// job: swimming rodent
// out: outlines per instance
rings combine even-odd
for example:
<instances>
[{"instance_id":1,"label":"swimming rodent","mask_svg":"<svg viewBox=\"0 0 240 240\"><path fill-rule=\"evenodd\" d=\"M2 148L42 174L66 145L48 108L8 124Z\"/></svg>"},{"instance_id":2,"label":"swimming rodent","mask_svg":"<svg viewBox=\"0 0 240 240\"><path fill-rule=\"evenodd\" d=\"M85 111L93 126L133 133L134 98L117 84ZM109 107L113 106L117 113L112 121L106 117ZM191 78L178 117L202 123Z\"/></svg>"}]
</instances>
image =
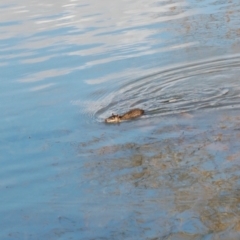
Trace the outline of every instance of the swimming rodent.
<instances>
[{"instance_id":1,"label":"swimming rodent","mask_svg":"<svg viewBox=\"0 0 240 240\"><path fill-rule=\"evenodd\" d=\"M105 119L105 122L108 123L118 123L125 120L129 120L142 116L144 114L144 110L138 108L134 109L133 109L127 112L122 115L118 115L112 114L113 115Z\"/></svg>"}]
</instances>

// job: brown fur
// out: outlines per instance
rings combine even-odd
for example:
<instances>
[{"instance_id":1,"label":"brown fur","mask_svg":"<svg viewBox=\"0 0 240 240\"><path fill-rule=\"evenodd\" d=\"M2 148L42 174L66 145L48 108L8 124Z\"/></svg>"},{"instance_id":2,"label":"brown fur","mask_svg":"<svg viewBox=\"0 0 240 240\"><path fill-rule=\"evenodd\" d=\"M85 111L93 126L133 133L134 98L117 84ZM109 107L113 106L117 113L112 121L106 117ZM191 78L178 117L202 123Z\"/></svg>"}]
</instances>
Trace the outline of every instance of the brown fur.
<instances>
[{"instance_id":1,"label":"brown fur","mask_svg":"<svg viewBox=\"0 0 240 240\"><path fill-rule=\"evenodd\" d=\"M106 119L105 118L105 122L110 123L116 123L126 120L128 120L142 116L144 114L144 110L137 108L135 109L133 109L129 111L122 115L118 115L112 114L112 116L111 116Z\"/></svg>"}]
</instances>

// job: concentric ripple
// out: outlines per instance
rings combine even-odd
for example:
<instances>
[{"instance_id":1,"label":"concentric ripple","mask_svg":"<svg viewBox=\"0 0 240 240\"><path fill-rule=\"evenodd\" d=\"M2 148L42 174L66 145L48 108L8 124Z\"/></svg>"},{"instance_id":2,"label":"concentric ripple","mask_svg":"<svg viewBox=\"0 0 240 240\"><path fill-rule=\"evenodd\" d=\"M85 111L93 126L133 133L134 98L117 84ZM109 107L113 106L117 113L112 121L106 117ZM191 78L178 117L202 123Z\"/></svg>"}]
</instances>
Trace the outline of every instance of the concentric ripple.
<instances>
[{"instance_id":1,"label":"concentric ripple","mask_svg":"<svg viewBox=\"0 0 240 240\"><path fill-rule=\"evenodd\" d=\"M129 109L138 107L144 109L147 113L147 117L151 117L198 110L199 109L215 109L230 108L235 109L240 107L239 101L240 93L239 81L240 69L240 56L227 56L221 59L208 59L207 61L195 62L190 64L180 65L166 69L152 71L153 73L141 78L135 79L119 86L107 93L104 92L98 95L97 99L90 103L85 108L90 116L100 122L109 115L113 113L121 113L125 112Z\"/></svg>"}]
</instances>

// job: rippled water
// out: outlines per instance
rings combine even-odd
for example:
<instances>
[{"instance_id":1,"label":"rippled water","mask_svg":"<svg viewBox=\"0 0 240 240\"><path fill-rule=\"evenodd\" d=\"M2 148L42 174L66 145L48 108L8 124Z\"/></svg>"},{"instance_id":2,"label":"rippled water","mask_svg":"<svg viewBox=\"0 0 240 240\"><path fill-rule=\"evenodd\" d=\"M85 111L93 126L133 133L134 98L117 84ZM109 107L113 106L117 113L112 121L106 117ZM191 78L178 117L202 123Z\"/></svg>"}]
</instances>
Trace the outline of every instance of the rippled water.
<instances>
[{"instance_id":1,"label":"rippled water","mask_svg":"<svg viewBox=\"0 0 240 240\"><path fill-rule=\"evenodd\" d=\"M95 114L106 117L113 111L117 112L119 111L123 112L128 108L139 107L147 110L147 115L157 117L154 115L164 115L168 114L186 112L198 109L220 109L238 109L239 105L238 101L240 94L238 83L238 78L240 70L239 57L235 58L232 57L223 59L212 59L205 62L196 62L189 65L181 65L177 67L163 70L159 72L153 73L142 78L136 79L120 86L115 90L98 99L99 109ZM235 76L228 82L225 75ZM90 109L91 112L91 104Z\"/></svg>"},{"instance_id":2,"label":"rippled water","mask_svg":"<svg viewBox=\"0 0 240 240\"><path fill-rule=\"evenodd\" d=\"M214 239L240 239L239 183L240 98L240 34L239 21L240 5L238 1L170 1L95 1L74 0L50 1L5 1L0 2L0 133L0 203L1 225L0 239L165 239ZM102 121L112 113L123 113L134 107L143 108L147 114L136 120L114 125L107 125Z\"/></svg>"}]
</instances>

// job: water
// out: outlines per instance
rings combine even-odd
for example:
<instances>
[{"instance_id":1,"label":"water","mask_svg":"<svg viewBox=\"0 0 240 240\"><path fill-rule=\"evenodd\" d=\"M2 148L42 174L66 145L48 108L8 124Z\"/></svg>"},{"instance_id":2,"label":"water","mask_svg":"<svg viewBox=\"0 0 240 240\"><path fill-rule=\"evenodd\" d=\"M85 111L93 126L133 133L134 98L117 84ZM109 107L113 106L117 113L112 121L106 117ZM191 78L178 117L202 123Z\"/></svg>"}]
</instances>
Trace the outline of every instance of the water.
<instances>
[{"instance_id":1,"label":"water","mask_svg":"<svg viewBox=\"0 0 240 240\"><path fill-rule=\"evenodd\" d=\"M0 5L0 133L0 207L0 239L26 240L47 239L203 239L239 239L240 222L239 215L239 142L240 134L239 99L240 95L239 78L240 73L239 20L240 4L235 0L227 2L219 1L144 1L73 1L9 1L3 0ZM115 125L107 125L102 121L112 113L122 113L134 107L143 108L148 113L139 119Z\"/></svg>"}]
</instances>

